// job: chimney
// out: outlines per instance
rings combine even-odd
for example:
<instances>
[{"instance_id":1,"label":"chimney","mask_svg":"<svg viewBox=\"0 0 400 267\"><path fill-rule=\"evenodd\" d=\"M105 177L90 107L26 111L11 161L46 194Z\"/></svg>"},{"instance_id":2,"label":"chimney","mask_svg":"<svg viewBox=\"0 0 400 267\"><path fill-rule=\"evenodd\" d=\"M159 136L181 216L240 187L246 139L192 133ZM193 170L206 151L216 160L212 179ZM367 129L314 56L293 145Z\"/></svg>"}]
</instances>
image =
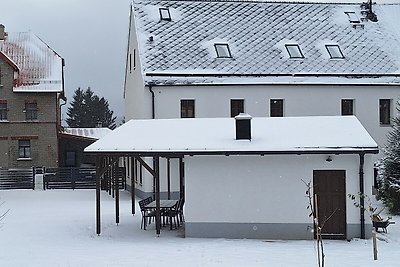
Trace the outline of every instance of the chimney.
<instances>
[{"instance_id":1,"label":"chimney","mask_svg":"<svg viewBox=\"0 0 400 267\"><path fill-rule=\"evenodd\" d=\"M2 24L0 24L0 40L4 40L5 38L5 26Z\"/></svg>"},{"instance_id":2,"label":"chimney","mask_svg":"<svg viewBox=\"0 0 400 267\"><path fill-rule=\"evenodd\" d=\"M250 115L243 113L241 113L235 117L236 131L236 140L251 140L251 121L252 117Z\"/></svg>"}]
</instances>

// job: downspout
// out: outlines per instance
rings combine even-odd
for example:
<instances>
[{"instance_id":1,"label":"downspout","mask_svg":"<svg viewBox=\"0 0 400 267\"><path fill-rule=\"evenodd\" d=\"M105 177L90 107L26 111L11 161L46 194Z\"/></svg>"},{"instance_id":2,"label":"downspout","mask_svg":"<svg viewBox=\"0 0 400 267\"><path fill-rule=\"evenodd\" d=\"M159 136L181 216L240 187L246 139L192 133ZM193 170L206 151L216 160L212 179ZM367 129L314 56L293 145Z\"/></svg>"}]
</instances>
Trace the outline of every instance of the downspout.
<instances>
[{"instance_id":1,"label":"downspout","mask_svg":"<svg viewBox=\"0 0 400 267\"><path fill-rule=\"evenodd\" d=\"M360 156L359 175L360 195L360 212L361 230L361 239L365 239L365 222L364 194L364 159L365 153L360 153L359 156Z\"/></svg>"},{"instance_id":2,"label":"downspout","mask_svg":"<svg viewBox=\"0 0 400 267\"><path fill-rule=\"evenodd\" d=\"M152 96L152 119L155 119L155 94L152 88L153 84L151 83L149 83L148 87L150 92Z\"/></svg>"}]
</instances>

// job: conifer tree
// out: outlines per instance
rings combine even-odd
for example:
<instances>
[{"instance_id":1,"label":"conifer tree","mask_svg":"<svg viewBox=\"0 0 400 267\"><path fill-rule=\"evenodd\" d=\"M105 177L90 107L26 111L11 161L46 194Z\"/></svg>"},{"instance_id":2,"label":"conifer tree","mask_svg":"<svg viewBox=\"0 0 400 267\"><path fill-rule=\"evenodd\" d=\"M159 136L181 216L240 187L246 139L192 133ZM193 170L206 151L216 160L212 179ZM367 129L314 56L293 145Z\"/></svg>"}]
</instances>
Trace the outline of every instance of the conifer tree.
<instances>
[{"instance_id":1,"label":"conifer tree","mask_svg":"<svg viewBox=\"0 0 400 267\"><path fill-rule=\"evenodd\" d=\"M67 113L68 119L67 117L66 121L69 127L93 128L98 126L101 122L102 127L107 127L114 130L116 126L115 122L116 118L113 113L109 108L109 104L107 100L94 94L90 87L85 91L80 88L76 90L70 107L68 108Z\"/></svg>"},{"instance_id":2,"label":"conifer tree","mask_svg":"<svg viewBox=\"0 0 400 267\"><path fill-rule=\"evenodd\" d=\"M378 178L379 186L379 196L392 213L400 213L400 117L396 116L392 121L392 129L388 136L387 143L384 151L384 155L383 159L379 162L379 180ZM400 112L399 106L397 106L397 111Z\"/></svg>"}]
</instances>

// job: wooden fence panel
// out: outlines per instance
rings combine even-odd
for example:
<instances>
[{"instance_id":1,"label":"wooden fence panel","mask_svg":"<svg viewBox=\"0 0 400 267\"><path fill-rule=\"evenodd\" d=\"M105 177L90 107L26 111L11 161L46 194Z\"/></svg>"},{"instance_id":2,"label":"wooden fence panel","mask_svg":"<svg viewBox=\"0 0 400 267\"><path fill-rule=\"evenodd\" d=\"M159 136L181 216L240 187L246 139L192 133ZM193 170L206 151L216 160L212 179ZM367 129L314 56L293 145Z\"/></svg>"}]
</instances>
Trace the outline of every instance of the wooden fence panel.
<instances>
[{"instance_id":1,"label":"wooden fence panel","mask_svg":"<svg viewBox=\"0 0 400 267\"><path fill-rule=\"evenodd\" d=\"M8 169L0 168L0 190L15 189L34 189L35 183L35 172L34 168L26 169Z\"/></svg>"}]
</instances>

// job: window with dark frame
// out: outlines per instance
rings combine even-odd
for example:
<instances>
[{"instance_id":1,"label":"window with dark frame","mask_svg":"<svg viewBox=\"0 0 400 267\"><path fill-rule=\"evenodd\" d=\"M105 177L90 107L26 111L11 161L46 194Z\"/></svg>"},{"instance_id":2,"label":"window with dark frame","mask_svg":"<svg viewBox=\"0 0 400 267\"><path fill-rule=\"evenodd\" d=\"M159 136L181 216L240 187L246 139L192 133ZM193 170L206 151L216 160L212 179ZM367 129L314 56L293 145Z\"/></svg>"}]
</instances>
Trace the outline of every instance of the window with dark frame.
<instances>
[{"instance_id":1,"label":"window with dark frame","mask_svg":"<svg viewBox=\"0 0 400 267\"><path fill-rule=\"evenodd\" d=\"M360 19L359 18L355 12L345 12L345 13L348 17L349 21L352 23L360 23Z\"/></svg>"},{"instance_id":2,"label":"window with dark frame","mask_svg":"<svg viewBox=\"0 0 400 267\"><path fill-rule=\"evenodd\" d=\"M25 119L28 120L37 120L38 118L38 112L37 103L35 102L25 102L25 111L24 109L25 115Z\"/></svg>"},{"instance_id":3,"label":"window with dark frame","mask_svg":"<svg viewBox=\"0 0 400 267\"><path fill-rule=\"evenodd\" d=\"M7 121L8 118L7 117L8 108L7 107L7 100L0 100L0 121Z\"/></svg>"},{"instance_id":4,"label":"window with dark frame","mask_svg":"<svg viewBox=\"0 0 400 267\"><path fill-rule=\"evenodd\" d=\"M166 8L163 7L159 8L160 20L171 21L171 15L169 9L170 8Z\"/></svg>"},{"instance_id":5,"label":"window with dark frame","mask_svg":"<svg viewBox=\"0 0 400 267\"><path fill-rule=\"evenodd\" d=\"M231 52L228 44L224 43L215 43L214 46L216 51L217 57L218 58L232 58Z\"/></svg>"},{"instance_id":6,"label":"window with dark frame","mask_svg":"<svg viewBox=\"0 0 400 267\"><path fill-rule=\"evenodd\" d=\"M271 99L270 102L270 117L283 117L284 101L283 99Z\"/></svg>"},{"instance_id":7,"label":"window with dark frame","mask_svg":"<svg viewBox=\"0 0 400 267\"><path fill-rule=\"evenodd\" d=\"M181 100L181 118L194 118L195 116L195 100L191 100L185 99L186 100Z\"/></svg>"},{"instance_id":8,"label":"window with dark frame","mask_svg":"<svg viewBox=\"0 0 400 267\"><path fill-rule=\"evenodd\" d=\"M31 158L31 147L30 140L19 140L18 143L18 154L19 158Z\"/></svg>"},{"instance_id":9,"label":"window with dark frame","mask_svg":"<svg viewBox=\"0 0 400 267\"><path fill-rule=\"evenodd\" d=\"M343 116L354 115L354 100L352 99L342 99L341 102L341 115Z\"/></svg>"},{"instance_id":10,"label":"window with dark frame","mask_svg":"<svg viewBox=\"0 0 400 267\"><path fill-rule=\"evenodd\" d=\"M296 58L300 59L305 57L304 56L301 50L299 45L297 44L285 44L285 46L290 58Z\"/></svg>"},{"instance_id":11,"label":"window with dark frame","mask_svg":"<svg viewBox=\"0 0 400 267\"><path fill-rule=\"evenodd\" d=\"M231 112L231 117L234 117L240 114L240 113L244 113L244 100L242 99L232 99L230 100Z\"/></svg>"},{"instance_id":12,"label":"window with dark frame","mask_svg":"<svg viewBox=\"0 0 400 267\"><path fill-rule=\"evenodd\" d=\"M380 125L390 125L391 123L391 99L380 99L379 102L379 109L380 115L379 113L380 121Z\"/></svg>"},{"instance_id":13,"label":"window with dark frame","mask_svg":"<svg viewBox=\"0 0 400 267\"><path fill-rule=\"evenodd\" d=\"M331 59L344 59L344 56L339 46L337 45L325 45L326 48Z\"/></svg>"}]
</instances>

